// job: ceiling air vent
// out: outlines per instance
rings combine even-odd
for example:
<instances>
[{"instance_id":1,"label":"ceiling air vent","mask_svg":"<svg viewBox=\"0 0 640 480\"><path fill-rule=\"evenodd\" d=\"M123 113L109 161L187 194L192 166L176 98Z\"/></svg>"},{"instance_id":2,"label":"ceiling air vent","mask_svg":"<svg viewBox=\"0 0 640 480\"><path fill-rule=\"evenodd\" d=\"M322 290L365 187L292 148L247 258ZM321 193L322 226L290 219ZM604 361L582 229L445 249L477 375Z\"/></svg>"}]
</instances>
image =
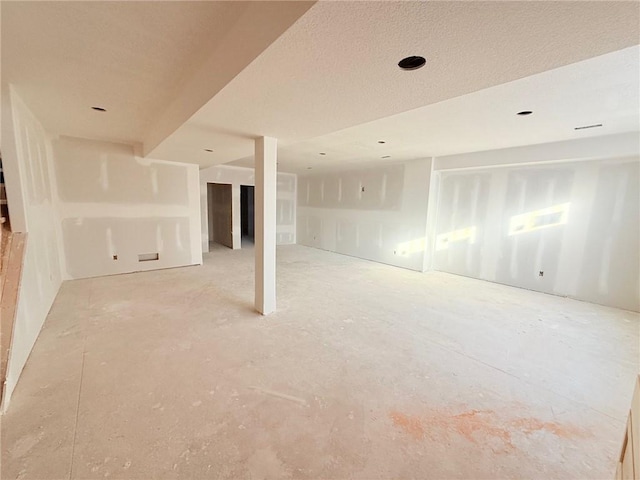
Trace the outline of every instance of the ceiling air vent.
<instances>
[{"instance_id":1,"label":"ceiling air vent","mask_svg":"<svg viewBox=\"0 0 640 480\"><path fill-rule=\"evenodd\" d=\"M591 125L587 125L585 126L574 127L574 130L582 130L586 129L602 127L604 125L602 124L595 124Z\"/></svg>"}]
</instances>

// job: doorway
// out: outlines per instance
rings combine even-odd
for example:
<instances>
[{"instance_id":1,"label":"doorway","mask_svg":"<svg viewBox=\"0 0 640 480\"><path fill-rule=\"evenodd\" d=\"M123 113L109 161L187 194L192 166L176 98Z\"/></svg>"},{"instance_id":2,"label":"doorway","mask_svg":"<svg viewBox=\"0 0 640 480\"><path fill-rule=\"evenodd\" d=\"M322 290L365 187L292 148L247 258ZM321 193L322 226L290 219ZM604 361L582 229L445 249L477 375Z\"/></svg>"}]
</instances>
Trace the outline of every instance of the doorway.
<instances>
[{"instance_id":1,"label":"doorway","mask_svg":"<svg viewBox=\"0 0 640 480\"><path fill-rule=\"evenodd\" d=\"M208 224L209 232L209 249L215 248L215 244L222 245L233 249L232 218L232 184L227 184L207 183Z\"/></svg>"},{"instance_id":2,"label":"doorway","mask_svg":"<svg viewBox=\"0 0 640 480\"><path fill-rule=\"evenodd\" d=\"M241 244L243 248L253 246L255 237L254 230L255 226L254 221L254 186L247 186L241 185L240 189L241 197Z\"/></svg>"}]
</instances>

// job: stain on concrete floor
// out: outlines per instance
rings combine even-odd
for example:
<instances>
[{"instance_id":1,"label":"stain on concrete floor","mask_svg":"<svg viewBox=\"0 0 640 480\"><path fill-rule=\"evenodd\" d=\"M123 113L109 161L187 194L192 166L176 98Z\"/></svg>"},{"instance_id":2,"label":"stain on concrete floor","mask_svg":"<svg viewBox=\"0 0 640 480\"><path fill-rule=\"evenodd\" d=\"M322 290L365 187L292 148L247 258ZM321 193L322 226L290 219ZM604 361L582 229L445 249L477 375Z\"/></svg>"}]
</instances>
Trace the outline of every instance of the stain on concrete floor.
<instances>
[{"instance_id":1,"label":"stain on concrete floor","mask_svg":"<svg viewBox=\"0 0 640 480\"><path fill-rule=\"evenodd\" d=\"M545 421L531 417L514 416L518 410L523 411L523 407L505 406L504 411L496 413L492 410L481 410L469 409L465 406L459 406L431 410L421 415L407 415L397 411L392 411L388 414L394 425L416 440L421 440L427 437L433 441L451 441L451 436L463 437L467 441L477 445L494 445L493 453L510 453L516 449L512 438L519 436L526 436L538 433L545 435L552 435L564 439L581 439L595 437L592 432L571 423L562 423L554 421Z\"/></svg>"}]
</instances>

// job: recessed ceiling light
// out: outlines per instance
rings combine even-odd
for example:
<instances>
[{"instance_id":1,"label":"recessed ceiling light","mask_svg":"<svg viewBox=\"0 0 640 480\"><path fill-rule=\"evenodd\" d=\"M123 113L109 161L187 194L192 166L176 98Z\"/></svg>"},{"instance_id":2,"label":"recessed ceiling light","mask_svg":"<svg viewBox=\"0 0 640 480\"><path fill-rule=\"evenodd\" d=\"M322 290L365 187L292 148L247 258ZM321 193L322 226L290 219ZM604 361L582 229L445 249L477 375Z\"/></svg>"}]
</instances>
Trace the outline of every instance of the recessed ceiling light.
<instances>
[{"instance_id":1,"label":"recessed ceiling light","mask_svg":"<svg viewBox=\"0 0 640 480\"><path fill-rule=\"evenodd\" d=\"M410 56L401 60L398 64L399 67L404 70L415 70L420 68L424 66L426 62L425 58L420 56Z\"/></svg>"},{"instance_id":2,"label":"recessed ceiling light","mask_svg":"<svg viewBox=\"0 0 640 480\"><path fill-rule=\"evenodd\" d=\"M516 114L520 116L525 116L530 115L534 112L531 111L521 111Z\"/></svg>"},{"instance_id":3,"label":"recessed ceiling light","mask_svg":"<svg viewBox=\"0 0 640 480\"><path fill-rule=\"evenodd\" d=\"M92 106L91 108L96 111L102 112L106 112L107 110L105 108L96 106Z\"/></svg>"},{"instance_id":4,"label":"recessed ceiling light","mask_svg":"<svg viewBox=\"0 0 640 480\"><path fill-rule=\"evenodd\" d=\"M580 130L594 128L602 127L604 125L602 124L591 124L593 125L588 125L584 126L574 127L574 130Z\"/></svg>"},{"instance_id":5,"label":"recessed ceiling light","mask_svg":"<svg viewBox=\"0 0 640 480\"><path fill-rule=\"evenodd\" d=\"M390 158L392 157L389 155L385 156L380 157L383 159Z\"/></svg>"},{"instance_id":6,"label":"recessed ceiling light","mask_svg":"<svg viewBox=\"0 0 640 480\"><path fill-rule=\"evenodd\" d=\"M209 153L213 152L213 149L204 149L204 151L209 152Z\"/></svg>"},{"instance_id":7,"label":"recessed ceiling light","mask_svg":"<svg viewBox=\"0 0 640 480\"><path fill-rule=\"evenodd\" d=\"M385 144L386 142L381 140L377 142L380 144Z\"/></svg>"}]
</instances>

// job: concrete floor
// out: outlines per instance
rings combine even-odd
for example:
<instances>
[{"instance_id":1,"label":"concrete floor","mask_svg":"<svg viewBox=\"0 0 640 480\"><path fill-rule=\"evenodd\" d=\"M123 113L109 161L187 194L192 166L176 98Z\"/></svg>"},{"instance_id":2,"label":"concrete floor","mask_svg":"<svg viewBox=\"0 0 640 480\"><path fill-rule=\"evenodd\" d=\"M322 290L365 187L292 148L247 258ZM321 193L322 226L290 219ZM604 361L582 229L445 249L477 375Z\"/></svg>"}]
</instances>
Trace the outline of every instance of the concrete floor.
<instances>
[{"instance_id":1,"label":"concrete floor","mask_svg":"<svg viewBox=\"0 0 640 480\"><path fill-rule=\"evenodd\" d=\"M612 479L638 365L639 317L629 312L440 273L422 274L294 245L278 248L278 312L265 318L253 312L253 251L221 249L206 254L203 266L65 282L31 356L2 425L2 479L261 478L389 479L394 478L575 478Z\"/></svg>"}]
</instances>

